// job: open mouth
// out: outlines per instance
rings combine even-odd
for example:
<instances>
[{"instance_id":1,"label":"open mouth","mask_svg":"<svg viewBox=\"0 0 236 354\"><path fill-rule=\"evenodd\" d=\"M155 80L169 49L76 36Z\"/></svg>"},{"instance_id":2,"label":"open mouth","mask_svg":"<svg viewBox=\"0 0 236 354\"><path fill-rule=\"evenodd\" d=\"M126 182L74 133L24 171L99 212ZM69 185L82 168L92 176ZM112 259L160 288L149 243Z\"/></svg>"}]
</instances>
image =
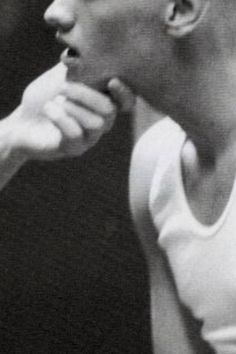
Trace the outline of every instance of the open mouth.
<instances>
[{"instance_id":1,"label":"open mouth","mask_svg":"<svg viewBox=\"0 0 236 354\"><path fill-rule=\"evenodd\" d=\"M79 58L80 56L79 52L75 49L73 48L68 48L66 51L67 57L72 58Z\"/></svg>"},{"instance_id":2,"label":"open mouth","mask_svg":"<svg viewBox=\"0 0 236 354\"><path fill-rule=\"evenodd\" d=\"M67 47L64 51L61 56L61 60L65 65L69 66L73 66L78 65L78 64L80 60L80 52L76 49L71 47Z\"/></svg>"},{"instance_id":3,"label":"open mouth","mask_svg":"<svg viewBox=\"0 0 236 354\"><path fill-rule=\"evenodd\" d=\"M61 55L61 60L65 65L72 66L77 65L81 55L79 49L76 48L64 38L63 37L58 31L56 34L56 38L59 43L62 44L65 49L64 50Z\"/></svg>"}]
</instances>

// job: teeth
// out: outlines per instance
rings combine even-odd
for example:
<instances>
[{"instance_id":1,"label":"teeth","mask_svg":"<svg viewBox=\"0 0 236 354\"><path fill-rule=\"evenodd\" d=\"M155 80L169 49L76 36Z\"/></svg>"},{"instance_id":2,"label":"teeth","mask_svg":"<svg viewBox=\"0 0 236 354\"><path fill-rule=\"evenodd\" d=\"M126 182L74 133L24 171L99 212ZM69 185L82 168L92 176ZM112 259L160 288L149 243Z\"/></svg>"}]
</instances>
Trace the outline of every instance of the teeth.
<instances>
[{"instance_id":1,"label":"teeth","mask_svg":"<svg viewBox=\"0 0 236 354\"><path fill-rule=\"evenodd\" d=\"M67 52L67 55L70 57L78 57L79 56L77 51L74 49L73 48L69 48Z\"/></svg>"}]
</instances>

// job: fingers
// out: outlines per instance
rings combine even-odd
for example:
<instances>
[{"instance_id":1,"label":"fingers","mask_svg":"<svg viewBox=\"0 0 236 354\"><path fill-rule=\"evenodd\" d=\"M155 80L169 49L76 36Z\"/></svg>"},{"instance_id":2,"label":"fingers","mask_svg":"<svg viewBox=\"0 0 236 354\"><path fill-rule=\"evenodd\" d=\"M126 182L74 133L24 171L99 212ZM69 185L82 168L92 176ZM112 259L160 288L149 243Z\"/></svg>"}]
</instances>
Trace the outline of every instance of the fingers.
<instances>
[{"instance_id":1,"label":"fingers","mask_svg":"<svg viewBox=\"0 0 236 354\"><path fill-rule=\"evenodd\" d=\"M89 109L89 110L94 112L98 115L105 117L110 116L114 116L115 118L117 112L116 107L113 103L109 96L103 94L93 89L82 84L74 83L66 84L63 92L67 98L67 100L71 101L77 104Z\"/></svg>"},{"instance_id":2,"label":"fingers","mask_svg":"<svg viewBox=\"0 0 236 354\"><path fill-rule=\"evenodd\" d=\"M48 118L59 128L62 133L67 139L71 139L82 138L83 134L83 132L82 128L73 117L69 116L65 111L64 107L61 103L61 101L60 97L57 97L54 101L48 102L45 106L44 111L47 117Z\"/></svg>"},{"instance_id":3,"label":"fingers","mask_svg":"<svg viewBox=\"0 0 236 354\"><path fill-rule=\"evenodd\" d=\"M103 134L111 128L117 114L118 108L124 112L130 111L135 103L135 98L131 90L127 87L118 79L112 79L108 85L110 97L80 83L66 83L63 90L55 97L49 96L46 104L42 100L40 109L35 110L35 99L31 101L32 105L31 110L24 100L22 104L24 108L24 119L25 125L29 122L32 128L30 133L24 139L28 141L27 146L41 156L38 151L41 150L43 158L53 158L75 156L79 156L97 143ZM44 95L44 87L41 80L40 84L33 96L36 97ZM58 77L63 77L63 68L57 67L46 75L50 75L58 71ZM53 140L53 145L45 148L49 141ZM57 134L55 138L51 139L52 132ZM38 142L36 147L37 135L42 144ZM50 135L48 125L50 128ZM34 127L36 133L34 134Z\"/></svg>"},{"instance_id":4,"label":"fingers","mask_svg":"<svg viewBox=\"0 0 236 354\"><path fill-rule=\"evenodd\" d=\"M92 131L105 131L111 123L111 116L105 119L101 116L94 113L85 108L74 103L69 101L64 101L59 95L57 98L50 102L46 104L44 110L46 115L63 133L67 138L72 139L79 138L83 135L88 135Z\"/></svg>"},{"instance_id":5,"label":"fingers","mask_svg":"<svg viewBox=\"0 0 236 354\"><path fill-rule=\"evenodd\" d=\"M96 130L100 129L100 130L104 129L105 121L102 117L86 109L71 102L66 102L65 105L65 109L69 116L72 116L81 126L84 130Z\"/></svg>"},{"instance_id":6,"label":"fingers","mask_svg":"<svg viewBox=\"0 0 236 354\"><path fill-rule=\"evenodd\" d=\"M65 86L64 92L68 99L86 107L103 116L116 116L117 111L116 107L110 98L110 97L82 84L74 83L70 83ZM131 111L134 106L136 102L136 96L132 93L131 89L122 82L117 78L112 78L108 84L108 89L110 93L112 98L118 107L122 112L127 112Z\"/></svg>"},{"instance_id":7,"label":"fingers","mask_svg":"<svg viewBox=\"0 0 236 354\"><path fill-rule=\"evenodd\" d=\"M128 87L117 78L112 78L108 84L108 89L114 101L122 112L127 112L131 111L135 104L136 100L136 98L129 87Z\"/></svg>"},{"instance_id":8,"label":"fingers","mask_svg":"<svg viewBox=\"0 0 236 354\"><path fill-rule=\"evenodd\" d=\"M70 101L66 101L64 97L59 96L47 104L44 109L44 112L48 120L50 120L60 131L63 137L61 142L59 151L66 156L78 156L85 152L97 142L107 128L108 123L104 123L110 120L104 118L81 106L79 106L75 103Z\"/></svg>"},{"instance_id":9,"label":"fingers","mask_svg":"<svg viewBox=\"0 0 236 354\"><path fill-rule=\"evenodd\" d=\"M32 82L25 90L23 96L22 103L26 109L26 106L28 110L33 116L37 112L39 113L42 108L46 103L56 97L61 91L63 87L65 81L66 73L66 69L64 65L60 63L48 71L44 73Z\"/></svg>"}]
</instances>

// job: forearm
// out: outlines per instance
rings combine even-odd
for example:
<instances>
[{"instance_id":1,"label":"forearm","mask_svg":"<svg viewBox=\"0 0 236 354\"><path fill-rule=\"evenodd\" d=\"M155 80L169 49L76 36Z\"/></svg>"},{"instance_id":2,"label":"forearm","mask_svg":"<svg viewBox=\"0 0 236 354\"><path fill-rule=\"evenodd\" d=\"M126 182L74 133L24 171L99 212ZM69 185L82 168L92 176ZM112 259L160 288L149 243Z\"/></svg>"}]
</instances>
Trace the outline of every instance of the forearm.
<instances>
[{"instance_id":1,"label":"forearm","mask_svg":"<svg viewBox=\"0 0 236 354\"><path fill-rule=\"evenodd\" d=\"M24 163L26 160L26 155L19 149L14 145L14 126L12 122L17 116L20 111L16 110L8 117L0 121L0 192L4 187L15 174Z\"/></svg>"}]
</instances>

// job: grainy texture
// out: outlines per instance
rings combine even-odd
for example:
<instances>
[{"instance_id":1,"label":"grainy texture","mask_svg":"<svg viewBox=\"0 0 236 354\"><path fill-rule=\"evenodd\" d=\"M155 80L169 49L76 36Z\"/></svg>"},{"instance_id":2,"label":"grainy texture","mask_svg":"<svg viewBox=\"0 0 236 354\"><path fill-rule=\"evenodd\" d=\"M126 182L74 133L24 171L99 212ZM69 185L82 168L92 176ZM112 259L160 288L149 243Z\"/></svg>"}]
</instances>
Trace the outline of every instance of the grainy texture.
<instances>
[{"instance_id":1,"label":"grainy texture","mask_svg":"<svg viewBox=\"0 0 236 354\"><path fill-rule=\"evenodd\" d=\"M82 158L51 163L30 163L24 167L1 194L0 205L0 353L39 354L75 353L88 354L134 354L151 353L149 321L148 288L144 262L136 236L133 231L130 219L127 198L127 178L131 146L130 123L125 116L116 126L113 132L102 141L99 146ZM9 36L4 59L2 65L5 79L1 84L1 116L7 114L19 101L20 94L27 83L34 77L57 60L58 49L49 30L43 24L42 15L48 1L28 0L12 1L12 6L19 6L18 21Z\"/></svg>"}]
</instances>

